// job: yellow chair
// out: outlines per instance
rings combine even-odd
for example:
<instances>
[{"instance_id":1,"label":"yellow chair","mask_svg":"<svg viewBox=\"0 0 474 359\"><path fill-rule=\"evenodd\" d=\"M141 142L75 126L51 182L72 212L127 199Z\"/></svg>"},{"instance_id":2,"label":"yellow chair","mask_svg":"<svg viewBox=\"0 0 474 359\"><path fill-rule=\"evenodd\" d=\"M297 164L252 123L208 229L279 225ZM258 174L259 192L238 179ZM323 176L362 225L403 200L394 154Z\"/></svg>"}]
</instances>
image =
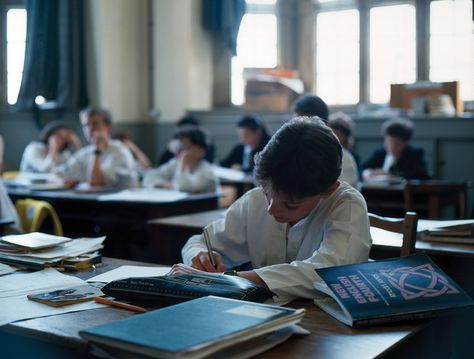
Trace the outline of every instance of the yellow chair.
<instances>
[{"instance_id":1,"label":"yellow chair","mask_svg":"<svg viewBox=\"0 0 474 359\"><path fill-rule=\"evenodd\" d=\"M53 225L53 233L59 236L63 236L63 230L58 216L52 205L45 201L36 200L28 198L27 199L17 200L15 204L20 220L22 227L25 232L32 232L39 231L45 219L49 217L52 221Z\"/></svg>"},{"instance_id":2,"label":"yellow chair","mask_svg":"<svg viewBox=\"0 0 474 359\"><path fill-rule=\"evenodd\" d=\"M18 176L20 172L18 171L5 171L2 175L3 179L7 180L9 179L13 179Z\"/></svg>"}]
</instances>

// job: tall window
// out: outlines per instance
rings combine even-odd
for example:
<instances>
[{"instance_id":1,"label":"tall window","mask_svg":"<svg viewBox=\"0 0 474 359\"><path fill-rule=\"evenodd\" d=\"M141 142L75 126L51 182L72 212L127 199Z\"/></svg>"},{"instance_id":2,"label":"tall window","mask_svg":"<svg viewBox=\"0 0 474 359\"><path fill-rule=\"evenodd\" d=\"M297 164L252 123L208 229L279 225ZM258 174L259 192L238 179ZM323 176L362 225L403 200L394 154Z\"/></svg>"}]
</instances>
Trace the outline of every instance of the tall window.
<instances>
[{"instance_id":1,"label":"tall window","mask_svg":"<svg viewBox=\"0 0 474 359\"><path fill-rule=\"evenodd\" d=\"M316 53L317 57L316 66L316 91L328 104L354 104L359 103L359 10L351 9L353 10L333 11L320 13L317 17L316 36Z\"/></svg>"},{"instance_id":2,"label":"tall window","mask_svg":"<svg viewBox=\"0 0 474 359\"><path fill-rule=\"evenodd\" d=\"M234 105L240 105L244 103L244 87L245 83L244 76L246 69L259 68L272 68L277 66L277 18L275 12L276 0L246 0L247 6L247 11L242 20L237 40L237 55L232 58L232 77L231 100Z\"/></svg>"},{"instance_id":3,"label":"tall window","mask_svg":"<svg viewBox=\"0 0 474 359\"><path fill-rule=\"evenodd\" d=\"M375 103L388 103L390 96L390 84L401 83L413 83L416 79L416 21L415 6L406 4L402 5L384 6L371 8L370 15L370 102Z\"/></svg>"},{"instance_id":4,"label":"tall window","mask_svg":"<svg viewBox=\"0 0 474 359\"><path fill-rule=\"evenodd\" d=\"M430 67L429 72L430 80L435 82L460 81L460 96L462 100L474 100L474 33L472 15L472 1L468 0L443 0L439 1L433 1L430 6Z\"/></svg>"},{"instance_id":5,"label":"tall window","mask_svg":"<svg viewBox=\"0 0 474 359\"><path fill-rule=\"evenodd\" d=\"M7 100L9 104L14 104L16 103L20 87L23 71L23 66L25 53L26 25L27 18L25 9L11 9L7 11L6 18L6 35L7 43L6 54L7 64L6 68L7 78Z\"/></svg>"}]
</instances>

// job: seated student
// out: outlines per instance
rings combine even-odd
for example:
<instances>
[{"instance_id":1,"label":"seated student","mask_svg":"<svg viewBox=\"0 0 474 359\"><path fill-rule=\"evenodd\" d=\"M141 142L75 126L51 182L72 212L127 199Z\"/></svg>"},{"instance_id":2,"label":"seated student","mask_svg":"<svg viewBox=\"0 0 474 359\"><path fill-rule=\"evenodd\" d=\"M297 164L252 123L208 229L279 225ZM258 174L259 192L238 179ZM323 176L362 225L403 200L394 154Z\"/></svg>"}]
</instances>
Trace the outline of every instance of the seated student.
<instances>
[{"instance_id":1,"label":"seated student","mask_svg":"<svg viewBox=\"0 0 474 359\"><path fill-rule=\"evenodd\" d=\"M204 159L207 147L207 143L205 134L200 128L187 128L177 132L174 136L177 142L176 156L164 164L155 169L148 170L145 174L143 180L144 187L160 187L195 193L214 192L217 190L217 180L214 174L212 166L208 161Z\"/></svg>"},{"instance_id":2,"label":"seated student","mask_svg":"<svg viewBox=\"0 0 474 359\"><path fill-rule=\"evenodd\" d=\"M48 173L55 167L65 162L76 151L80 149L82 145L78 137L67 127L61 121L53 121L46 124L39 134L39 141L34 141L28 144L23 153L20 165L20 172L29 172Z\"/></svg>"},{"instance_id":3,"label":"seated student","mask_svg":"<svg viewBox=\"0 0 474 359\"><path fill-rule=\"evenodd\" d=\"M402 177L406 179L417 179L422 180L430 178L424 158L424 151L409 144L409 142L413 134L414 126L413 122L405 119L394 119L383 123L382 130L384 137L384 148L375 151L370 159L363 164L363 178L366 180L378 175L383 175L390 174Z\"/></svg>"},{"instance_id":4,"label":"seated student","mask_svg":"<svg viewBox=\"0 0 474 359\"><path fill-rule=\"evenodd\" d=\"M329 109L325 102L320 97L312 95L306 94L298 97L295 101L292 107L292 110L295 116L316 116L322 119L326 124L328 121ZM354 186L356 185L359 179L357 164L351 153L343 147L342 160L342 170L340 179Z\"/></svg>"},{"instance_id":5,"label":"seated student","mask_svg":"<svg viewBox=\"0 0 474 359\"><path fill-rule=\"evenodd\" d=\"M0 175L3 174L5 168L4 163L4 141L2 136L0 134Z\"/></svg>"},{"instance_id":6,"label":"seated student","mask_svg":"<svg viewBox=\"0 0 474 359\"><path fill-rule=\"evenodd\" d=\"M161 165L167 162L171 159L175 157L176 148L177 140L173 137L169 142L166 149L160 157L158 164ZM178 129L193 128L200 128L200 124L197 118L188 115L181 118L177 124ZM209 136L206 136L208 141L205 159L211 163L214 161L214 157L215 147L211 140Z\"/></svg>"},{"instance_id":7,"label":"seated student","mask_svg":"<svg viewBox=\"0 0 474 359\"><path fill-rule=\"evenodd\" d=\"M263 151L256 156L255 174L260 187L253 189L237 200L227 211L225 218L212 223L208 227L212 246L215 251L216 269L211 264L202 235L191 236L182 251L184 264L174 264L170 274L199 271L220 272L246 264L253 270L232 272L268 288L278 295L280 300L288 300L297 297L314 298L313 282L320 280L314 269L325 267L366 261L371 247L367 209L366 204L361 194L347 183L338 181L341 169L341 145L332 131L317 118L295 118L281 127L272 138Z\"/></svg>"},{"instance_id":8,"label":"seated student","mask_svg":"<svg viewBox=\"0 0 474 359\"><path fill-rule=\"evenodd\" d=\"M348 151L354 160L357 171L357 181L360 177L359 167L360 169L360 163L359 158L352 148L354 143L353 133L354 131L354 125L352 119L346 114L342 112L338 112L329 115L328 125L333 131L338 138L343 148L343 152ZM347 157L350 158L350 156Z\"/></svg>"},{"instance_id":9,"label":"seated student","mask_svg":"<svg viewBox=\"0 0 474 359\"><path fill-rule=\"evenodd\" d=\"M328 120L329 110L327 105L320 97L313 95L307 94L303 94L296 99L292 105L291 112L296 116L306 116L311 117L316 116L323 120L326 124Z\"/></svg>"},{"instance_id":10,"label":"seated student","mask_svg":"<svg viewBox=\"0 0 474 359\"><path fill-rule=\"evenodd\" d=\"M221 166L228 167L246 172L252 172L254 167L254 155L264 149L270 138L266 127L257 114L245 115L237 124L237 127L240 143L234 147L228 155L220 163Z\"/></svg>"},{"instance_id":11,"label":"seated student","mask_svg":"<svg viewBox=\"0 0 474 359\"><path fill-rule=\"evenodd\" d=\"M0 219L8 219L13 221L13 223L5 228L3 234L13 234L22 232L21 224L15 206L10 198L3 182L2 178L0 178Z\"/></svg>"},{"instance_id":12,"label":"seated student","mask_svg":"<svg viewBox=\"0 0 474 359\"><path fill-rule=\"evenodd\" d=\"M137 175L135 171L133 158L130 152L120 141L112 140L110 136L112 128L112 120L108 111L100 109L86 108L80 112L80 118L85 137L91 143L77 152L67 161L52 171L67 179L82 182L86 182L91 186L106 186L133 187L137 185Z\"/></svg>"},{"instance_id":13,"label":"seated student","mask_svg":"<svg viewBox=\"0 0 474 359\"><path fill-rule=\"evenodd\" d=\"M118 132L114 134L112 138L120 141L129 149L133 156L135 161L135 169L139 174L143 174L145 170L151 168L151 162L147 155L143 152L127 133L123 132Z\"/></svg>"}]
</instances>

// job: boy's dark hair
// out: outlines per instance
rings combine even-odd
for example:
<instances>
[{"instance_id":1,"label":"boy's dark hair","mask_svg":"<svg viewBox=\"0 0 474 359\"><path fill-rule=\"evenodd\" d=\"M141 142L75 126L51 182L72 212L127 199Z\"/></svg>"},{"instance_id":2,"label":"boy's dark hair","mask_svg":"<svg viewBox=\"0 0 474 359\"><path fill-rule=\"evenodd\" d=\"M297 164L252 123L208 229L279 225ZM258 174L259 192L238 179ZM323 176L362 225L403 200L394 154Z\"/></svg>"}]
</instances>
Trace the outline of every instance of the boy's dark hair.
<instances>
[{"instance_id":1,"label":"boy's dark hair","mask_svg":"<svg viewBox=\"0 0 474 359\"><path fill-rule=\"evenodd\" d=\"M48 123L41 129L41 130L38 136L39 137L39 141L44 142L42 143L47 144L50 136L51 136L57 131L61 129L64 129L69 130L69 128L60 121L52 121Z\"/></svg>"},{"instance_id":2,"label":"boy's dark hair","mask_svg":"<svg viewBox=\"0 0 474 359\"><path fill-rule=\"evenodd\" d=\"M269 185L273 191L282 192L293 198L300 198L322 194L326 192L332 184L336 182L341 173L342 147L331 129L318 117L296 117L281 127L273 136L262 152L256 155L255 162L255 172L256 180L262 185Z\"/></svg>"},{"instance_id":3,"label":"boy's dark hair","mask_svg":"<svg viewBox=\"0 0 474 359\"><path fill-rule=\"evenodd\" d=\"M178 121L177 125L178 127L187 126L199 126L200 124L198 119L192 116L188 115L183 117Z\"/></svg>"},{"instance_id":4,"label":"boy's dark hair","mask_svg":"<svg viewBox=\"0 0 474 359\"><path fill-rule=\"evenodd\" d=\"M207 142L207 138L205 132L199 128L195 127L193 128L186 128L179 130L175 133L173 137L177 139L188 138L192 144L196 145L206 150L208 145Z\"/></svg>"},{"instance_id":5,"label":"boy's dark hair","mask_svg":"<svg viewBox=\"0 0 474 359\"><path fill-rule=\"evenodd\" d=\"M349 137L353 135L353 125L352 120L349 116L344 113L340 112L335 113L329 116L328 126L334 130L338 131L345 135Z\"/></svg>"},{"instance_id":6,"label":"boy's dark hair","mask_svg":"<svg viewBox=\"0 0 474 359\"><path fill-rule=\"evenodd\" d=\"M310 95L306 94L298 97L295 101L292 106L292 111L295 116L310 116L308 117L316 116L323 120L326 123L328 119L329 111L327 104L319 97L314 95Z\"/></svg>"},{"instance_id":7,"label":"boy's dark hair","mask_svg":"<svg viewBox=\"0 0 474 359\"><path fill-rule=\"evenodd\" d=\"M104 109L89 107L86 108L80 111L79 116L81 120L81 121L86 120L92 116L97 115L101 116L103 119L106 125L111 126L112 126L112 118L110 112Z\"/></svg>"},{"instance_id":8,"label":"boy's dark hair","mask_svg":"<svg viewBox=\"0 0 474 359\"><path fill-rule=\"evenodd\" d=\"M389 136L399 138L405 141L409 141L412 137L414 129L414 123L407 119L396 118L398 119L393 119L385 122L382 127L382 133Z\"/></svg>"},{"instance_id":9,"label":"boy's dark hair","mask_svg":"<svg viewBox=\"0 0 474 359\"><path fill-rule=\"evenodd\" d=\"M244 115L238 122L237 125L238 128L245 128L250 130L253 132L255 132L263 128L262 120L260 119L258 115L254 114Z\"/></svg>"}]
</instances>

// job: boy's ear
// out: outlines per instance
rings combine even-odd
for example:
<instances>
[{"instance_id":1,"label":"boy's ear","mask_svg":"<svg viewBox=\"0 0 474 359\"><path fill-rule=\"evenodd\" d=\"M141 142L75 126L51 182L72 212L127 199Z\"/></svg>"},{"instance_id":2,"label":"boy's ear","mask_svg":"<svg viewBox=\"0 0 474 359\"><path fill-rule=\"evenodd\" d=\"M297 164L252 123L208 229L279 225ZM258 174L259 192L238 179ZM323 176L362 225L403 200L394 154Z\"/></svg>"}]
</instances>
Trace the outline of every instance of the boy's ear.
<instances>
[{"instance_id":1,"label":"boy's ear","mask_svg":"<svg viewBox=\"0 0 474 359\"><path fill-rule=\"evenodd\" d=\"M337 190L337 189L340 185L340 181L337 181L333 183L323 195L324 196L330 196L333 192Z\"/></svg>"}]
</instances>

